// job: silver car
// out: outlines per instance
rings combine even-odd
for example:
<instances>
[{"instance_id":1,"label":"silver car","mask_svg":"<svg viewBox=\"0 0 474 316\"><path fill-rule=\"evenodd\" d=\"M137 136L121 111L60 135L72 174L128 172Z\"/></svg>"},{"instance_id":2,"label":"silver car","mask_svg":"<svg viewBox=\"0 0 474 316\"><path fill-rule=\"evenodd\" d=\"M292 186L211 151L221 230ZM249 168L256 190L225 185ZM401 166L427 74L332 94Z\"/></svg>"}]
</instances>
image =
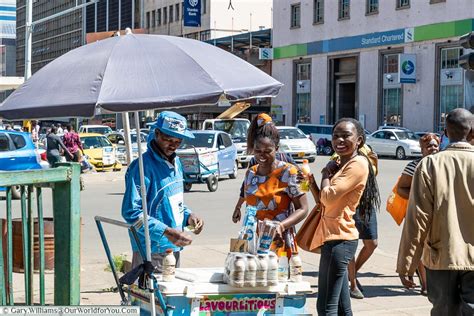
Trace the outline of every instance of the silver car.
<instances>
[{"instance_id":1,"label":"silver car","mask_svg":"<svg viewBox=\"0 0 474 316\"><path fill-rule=\"evenodd\" d=\"M406 129L388 128L384 128L376 131L367 137L367 145L379 155L394 156L398 159L404 159L407 157L421 157L422 155L421 150L417 136L411 131Z\"/></svg>"},{"instance_id":2,"label":"silver car","mask_svg":"<svg viewBox=\"0 0 474 316\"><path fill-rule=\"evenodd\" d=\"M279 132L280 138L280 142L279 151L285 153L290 154L295 161L301 161L306 158L309 162L315 161L317 153L316 152L316 147L312 141L299 129L295 127L285 126L276 126Z\"/></svg>"}]
</instances>

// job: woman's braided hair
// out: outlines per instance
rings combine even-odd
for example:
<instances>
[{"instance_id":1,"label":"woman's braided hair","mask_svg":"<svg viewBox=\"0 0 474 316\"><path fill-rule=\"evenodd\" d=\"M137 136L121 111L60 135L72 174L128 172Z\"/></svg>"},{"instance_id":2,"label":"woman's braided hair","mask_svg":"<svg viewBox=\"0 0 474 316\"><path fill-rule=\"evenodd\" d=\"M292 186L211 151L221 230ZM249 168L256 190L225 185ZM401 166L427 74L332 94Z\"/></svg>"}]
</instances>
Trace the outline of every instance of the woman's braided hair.
<instances>
[{"instance_id":1,"label":"woman's braided hair","mask_svg":"<svg viewBox=\"0 0 474 316\"><path fill-rule=\"evenodd\" d=\"M365 157L369 163L369 174L364 191L360 199L358 207L360 217L366 222L370 219L371 213L379 209L381 201L380 200L380 195L375 173L371 163L369 157L360 150L364 145L366 141L366 137L364 129L359 121L355 119L351 118L341 118L334 124L333 128L333 132L336 126L343 122L348 122L353 124L356 128L357 135L362 137L362 141L358 148L358 155L361 155Z\"/></svg>"},{"instance_id":2,"label":"woman's braided hair","mask_svg":"<svg viewBox=\"0 0 474 316\"><path fill-rule=\"evenodd\" d=\"M269 138L275 145L275 147L278 147L280 138L278 130L274 124L270 116L266 115L268 114L261 113L253 119L250 125L248 130L247 147L247 153L252 154L255 143L260 139L265 138Z\"/></svg>"}]
</instances>

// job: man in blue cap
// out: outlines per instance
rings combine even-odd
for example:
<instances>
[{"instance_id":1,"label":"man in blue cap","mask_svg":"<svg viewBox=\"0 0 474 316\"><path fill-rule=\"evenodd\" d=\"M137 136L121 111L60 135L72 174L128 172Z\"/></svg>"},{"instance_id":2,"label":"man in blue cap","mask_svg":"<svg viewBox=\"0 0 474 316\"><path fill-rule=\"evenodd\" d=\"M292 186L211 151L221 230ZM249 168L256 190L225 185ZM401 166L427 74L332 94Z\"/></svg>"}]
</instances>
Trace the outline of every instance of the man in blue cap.
<instances>
[{"instance_id":1,"label":"man in blue cap","mask_svg":"<svg viewBox=\"0 0 474 316\"><path fill-rule=\"evenodd\" d=\"M179 265L179 253L183 247L191 244L192 238L182 230L185 226L191 226L195 234L199 234L203 227L203 221L191 212L183 203L183 170L179 159L175 154L183 139L195 138L193 134L187 129L187 123L184 117L174 112L162 111L158 117L156 123L152 126L148 140L148 149L143 155L144 172L147 196L148 218L151 245L152 263L156 272L162 272L162 263L167 249L172 249L176 258L177 266ZM122 215L127 222L131 224L139 223L142 217L142 199L140 193L140 180L138 160L134 160L130 165L125 176L126 189L122 205ZM137 246L131 237L133 253L132 267L136 267L142 263ZM146 250L143 224L138 230L141 247Z\"/></svg>"}]
</instances>

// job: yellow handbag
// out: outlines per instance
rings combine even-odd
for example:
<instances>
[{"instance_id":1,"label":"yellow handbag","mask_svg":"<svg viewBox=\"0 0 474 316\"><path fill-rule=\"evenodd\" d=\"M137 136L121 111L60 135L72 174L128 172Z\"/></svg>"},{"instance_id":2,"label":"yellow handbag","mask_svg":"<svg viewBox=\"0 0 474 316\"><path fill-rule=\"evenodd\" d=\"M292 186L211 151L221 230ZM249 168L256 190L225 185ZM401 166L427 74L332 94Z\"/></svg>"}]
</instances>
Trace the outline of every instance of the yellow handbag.
<instances>
[{"instance_id":1,"label":"yellow handbag","mask_svg":"<svg viewBox=\"0 0 474 316\"><path fill-rule=\"evenodd\" d=\"M386 207L387 210L391 215L397 224L400 225L405 217L407 212L408 200L401 197L397 192L398 183L400 179L400 176L388 197Z\"/></svg>"}]
</instances>

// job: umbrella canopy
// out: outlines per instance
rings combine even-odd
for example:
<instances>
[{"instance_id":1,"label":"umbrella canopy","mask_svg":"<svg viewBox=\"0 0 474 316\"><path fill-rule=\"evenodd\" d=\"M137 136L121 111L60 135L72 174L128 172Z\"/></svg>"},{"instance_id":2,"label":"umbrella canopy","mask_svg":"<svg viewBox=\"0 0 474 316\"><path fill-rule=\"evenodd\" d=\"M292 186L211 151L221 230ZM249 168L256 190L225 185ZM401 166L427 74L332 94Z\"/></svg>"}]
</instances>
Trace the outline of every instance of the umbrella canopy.
<instances>
[{"instance_id":1,"label":"umbrella canopy","mask_svg":"<svg viewBox=\"0 0 474 316\"><path fill-rule=\"evenodd\" d=\"M265 73L242 59L219 48L203 42L179 37L156 35L130 34L110 38L83 46L73 50L56 59L41 69L6 99L0 107L0 117L8 119L38 119L52 117L93 117L96 106L114 112L122 112L202 104L215 104L221 95L225 95L229 100L236 100L277 95L282 84Z\"/></svg>"}]
</instances>

